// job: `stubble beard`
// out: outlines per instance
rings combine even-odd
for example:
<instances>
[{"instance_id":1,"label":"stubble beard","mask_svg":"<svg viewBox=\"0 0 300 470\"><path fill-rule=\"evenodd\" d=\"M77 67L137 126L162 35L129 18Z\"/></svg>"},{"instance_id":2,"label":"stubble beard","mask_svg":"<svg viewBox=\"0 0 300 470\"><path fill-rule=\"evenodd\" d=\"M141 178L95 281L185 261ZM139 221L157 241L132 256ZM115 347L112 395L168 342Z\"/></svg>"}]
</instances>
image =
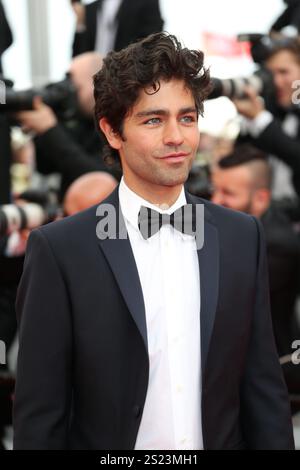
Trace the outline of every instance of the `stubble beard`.
<instances>
[{"instance_id":1,"label":"stubble beard","mask_svg":"<svg viewBox=\"0 0 300 470\"><path fill-rule=\"evenodd\" d=\"M153 170L151 173L151 178L153 181L153 183L162 186L174 186L178 185L183 184L187 181L189 173L193 163L194 158L192 158L185 162L181 162L170 164L169 167L162 168L160 167L153 168Z\"/></svg>"}]
</instances>

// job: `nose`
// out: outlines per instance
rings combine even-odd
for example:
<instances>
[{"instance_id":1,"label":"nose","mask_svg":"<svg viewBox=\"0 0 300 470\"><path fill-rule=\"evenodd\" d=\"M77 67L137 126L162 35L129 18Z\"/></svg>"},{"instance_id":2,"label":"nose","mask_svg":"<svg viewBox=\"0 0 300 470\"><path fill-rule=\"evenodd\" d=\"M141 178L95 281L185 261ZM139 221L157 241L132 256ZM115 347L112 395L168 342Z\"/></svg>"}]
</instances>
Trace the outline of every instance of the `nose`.
<instances>
[{"instance_id":1,"label":"nose","mask_svg":"<svg viewBox=\"0 0 300 470\"><path fill-rule=\"evenodd\" d=\"M167 123L164 130L164 135L163 139L164 141L164 145L171 146L179 146L183 144L184 140L183 134L179 124L176 120L171 122Z\"/></svg>"}]
</instances>

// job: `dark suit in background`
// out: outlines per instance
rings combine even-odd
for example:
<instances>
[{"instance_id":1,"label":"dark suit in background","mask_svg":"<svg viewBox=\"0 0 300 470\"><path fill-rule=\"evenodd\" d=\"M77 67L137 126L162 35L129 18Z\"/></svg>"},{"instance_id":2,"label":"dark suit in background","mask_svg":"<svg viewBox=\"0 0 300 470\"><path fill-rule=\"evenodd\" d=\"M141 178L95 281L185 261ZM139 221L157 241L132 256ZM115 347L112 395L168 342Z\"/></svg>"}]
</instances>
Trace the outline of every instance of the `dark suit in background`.
<instances>
[{"instance_id":1,"label":"dark suit in background","mask_svg":"<svg viewBox=\"0 0 300 470\"><path fill-rule=\"evenodd\" d=\"M119 50L125 48L131 43L150 34L161 31L163 26L163 20L161 16L159 5L159 0L123 0L117 15L117 29L114 50ZM84 32L75 33L73 45L73 56L89 51L95 50L95 46L97 29L97 22L98 12L102 5L103 0L96 0L86 6L86 28Z\"/></svg>"},{"instance_id":2,"label":"dark suit in background","mask_svg":"<svg viewBox=\"0 0 300 470\"><path fill-rule=\"evenodd\" d=\"M271 308L274 331L279 356L283 356L291 353L291 345L294 339L299 338L293 336L294 332L295 314L295 305L299 290L300 260L300 240L287 216L273 203L261 219L265 233L267 248L267 255L269 270Z\"/></svg>"},{"instance_id":3,"label":"dark suit in background","mask_svg":"<svg viewBox=\"0 0 300 470\"><path fill-rule=\"evenodd\" d=\"M278 353L281 359L290 355L293 353L292 345L293 341L300 338L300 331L296 316L296 301L299 294L300 252L300 242L299 235L297 235L289 218L277 204L273 203L261 219L265 232L267 247L267 255L269 271L271 308L273 327ZM300 368L290 362L283 364L283 370L288 390L291 395L300 393Z\"/></svg>"}]
</instances>

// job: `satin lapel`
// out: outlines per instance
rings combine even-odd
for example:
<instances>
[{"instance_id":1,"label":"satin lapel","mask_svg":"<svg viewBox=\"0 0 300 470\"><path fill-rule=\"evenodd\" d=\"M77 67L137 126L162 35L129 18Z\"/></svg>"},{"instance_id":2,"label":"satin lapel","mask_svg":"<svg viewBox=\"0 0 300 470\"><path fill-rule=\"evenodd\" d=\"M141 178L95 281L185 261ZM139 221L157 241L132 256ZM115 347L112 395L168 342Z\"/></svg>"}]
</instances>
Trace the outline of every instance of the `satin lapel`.
<instances>
[{"instance_id":1,"label":"satin lapel","mask_svg":"<svg viewBox=\"0 0 300 470\"><path fill-rule=\"evenodd\" d=\"M204 374L215 318L218 298L219 284L219 248L218 231L210 212L204 200L197 198L186 192L187 203L204 203L204 218L205 222L204 229L204 246L199 250L197 250L199 264L200 278L201 307L200 312L201 336L201 352L202 376Z\"/></svg>"},{"instance_id":2,"label":"satin lapel","mask_svg":"<svg viewBox=\"0 0 300 470\"><path fill-rule=\"evenodd\" d=\"M129 239L128 234L126 239L118 239L119 233L127 233L124 220L122 215L119 216L120 207L118 193L119 185L104 203L113 205L116 211L117 217L121 221L117 229L117 239L112 239L98 240L99 245L113 273L130 312L143 339L147 351L148 353L147 331L145 309L143 295L137 268Z\"/></svg>"}]
</instances>

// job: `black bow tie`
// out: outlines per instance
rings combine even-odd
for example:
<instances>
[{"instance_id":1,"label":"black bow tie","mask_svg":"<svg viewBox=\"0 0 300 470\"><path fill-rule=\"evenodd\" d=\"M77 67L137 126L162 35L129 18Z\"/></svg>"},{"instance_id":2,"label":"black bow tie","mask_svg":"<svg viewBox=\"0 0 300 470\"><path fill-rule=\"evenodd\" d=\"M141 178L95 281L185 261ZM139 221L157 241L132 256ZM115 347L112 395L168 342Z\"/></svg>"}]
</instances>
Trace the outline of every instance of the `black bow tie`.
<instances>
[{"instance_id":1,"label":"black bow tie","mask_svg":"<svg viewBox=\"0 0 300 470\"><path fill-rule=\"evenodd\" d=\"M177 230L185 234L195 236L196 228L196 206L192 204L186 204L175 211L171 214L162 214L157 211L142 205L138 215L138 227L144 239L148 239L159 231L162 226L170 224L172 226Z\"/></svg>"}]
</instances>

